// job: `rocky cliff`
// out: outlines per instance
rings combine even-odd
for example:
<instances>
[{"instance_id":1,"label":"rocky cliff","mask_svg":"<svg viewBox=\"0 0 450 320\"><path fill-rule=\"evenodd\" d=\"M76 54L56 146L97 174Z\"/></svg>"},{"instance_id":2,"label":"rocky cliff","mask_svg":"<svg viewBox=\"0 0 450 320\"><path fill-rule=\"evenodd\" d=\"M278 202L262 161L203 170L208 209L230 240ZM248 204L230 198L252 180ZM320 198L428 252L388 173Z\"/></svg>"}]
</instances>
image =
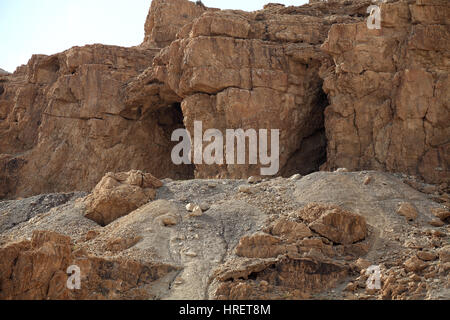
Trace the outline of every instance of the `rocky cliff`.
<instances>
[{"instance_id":1,"label":"rocky cliff","mask_svg":"<svg viewBox=\"0 0 450 320\"><path fill-rule=\"evenodd\" d=\"M198 177L247 177L257 172L258 165L174 166L169 158L173 145L169 137L175 128L193 128L193 121L203 121L203 129L215 128L223 131L227 128L280 129L280 174L287 176L298 171L304 174L323 169L375 169L413 174L435 183L449 182L449 174L448 37L448 2L439 0L391 1L380 3L382 29L368 30L365 19L370 1L342 1L316 2L300 7L287 7L271 4L256 12L209 9L185 0L158 1L154 0L145 25L146 36L141 46L131 48L97 45L73 48L52 56L37 55L11 75L2 75L0 79L0 197L26 196L55 191L90 190L106 172L136 169L153 172L159 177L185 178Z\"/></svg>"},{"instance_id":2,"label":"rocky cliff","mask_svg":"<svg viewBox=\"0 0 450 320\"><path fill-rule=\"evenodd\" d=\"M450 145L449 79L450 7L448 0L343 0L313 1L297 8L270 3L257 12L212 9L186 0L153 0L145 25L145 38L140 46L125 48L98 44L75 48L50 56L36 55L12 74L0 74L0 200L0 263L0 299L305 299L309 298L384 299L449 299L448 274L449 269ZM193 133L194 121L202 121L203 129L280 129L280 177L259 177L260 164L175 165L171 159L173 130L185 128ZM74 292L65 287L68 266L78 265L82 271L83 290ZM369 268L375 265L382 274L380 289L368 289ZM370 29L367 22L373 3L380 9L381 28Z\"/></svg>"}]
</instances>

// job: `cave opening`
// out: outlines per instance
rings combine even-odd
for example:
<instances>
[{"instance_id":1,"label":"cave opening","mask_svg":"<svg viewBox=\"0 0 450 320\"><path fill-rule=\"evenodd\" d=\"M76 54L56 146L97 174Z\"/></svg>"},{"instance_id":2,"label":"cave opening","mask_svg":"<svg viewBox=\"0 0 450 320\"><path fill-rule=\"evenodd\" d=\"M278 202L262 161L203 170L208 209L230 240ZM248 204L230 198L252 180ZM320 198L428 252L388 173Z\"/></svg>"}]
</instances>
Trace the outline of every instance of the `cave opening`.
<instances>
[{"instance_id":1,"label":"cave opening","mask_svg":"<svg viewBox=\"0 0 450 320\"><path fill-rule=\"evenodd\" d=\"M299 143L297 150L291 156L282 170L280 174L284 177L289 177L298 173L304 175L319 171L321 166L327 162L327 141L325 127L325 117L324 112L329 103L327 94L322 90L322 83L318 92L311 103L315 106L310 121L314 122L316 130L310 135L302 139Z\"/></svg>"},{"instance_id":2,"label":"cave opening","mask_svg":"<svg viewBox=\"0 0 450 320\"><path fill-rule=\"evenodd\" d=\"M169 162L171 158L171 153L173 149L179 142L172 142L171 140L172 134L175 130L180 129L185 129L184 121L184 116L182 111L181 104L177 102L165 107L157 109L154 115L156 119L158 125L163 131L164 135L164 139L169 142L167 151L168 155L167 157ZM173 164L174 168L166 178L181 180L194 179L195 166L193 164L189 165L184 164L178 165Z\"/></svg>"}]
</instances>

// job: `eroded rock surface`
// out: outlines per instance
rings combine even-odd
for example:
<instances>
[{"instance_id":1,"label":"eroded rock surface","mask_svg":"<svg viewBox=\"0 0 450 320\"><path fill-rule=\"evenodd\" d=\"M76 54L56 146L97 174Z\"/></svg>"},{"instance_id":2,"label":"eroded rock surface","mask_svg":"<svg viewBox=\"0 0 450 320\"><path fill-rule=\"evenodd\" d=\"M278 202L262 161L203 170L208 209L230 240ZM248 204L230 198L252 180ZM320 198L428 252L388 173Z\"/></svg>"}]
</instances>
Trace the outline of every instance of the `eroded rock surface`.
<instances>
[{"instance_id":1,"label":"eroded rock surface","mask_svg":"<svg viewBox=\"0 0 450 320\"><path fill-rule=\"evenodd\" d=\"M156 189L162 186L162 182L148 173L144 173L140 171L135 170L121 173L108 173L98 184L93 190L91 194L84 200L86 207L86 212L85 216L103 226L107 225L118 218L127 214L135 210L150 201L154 200L156 193Z\"/></svg>"},{"instance_id":2,"label":"eroded rock surface","mask_svg":"<svg viewBox=\"0 0 450 320\"><path fill-rule=\"evenodd\" d=\"M146 22L144 43L133 48L99 45L76 47L52 56L36 55L12 74L0 74L0 200L39 195L43 196L0 202L0 299L428 299L450 299L449 275L449 162L449 2L444 0L390 0L377 3L381 10L381 29L367 29L366 20L370 0L314 1L298 8L271 4L256 12L211 9L186 0L154 0ZM280 175L293 178L260 178L260 165L205 164L175 166L171 159L173 130L183 128L193 131L194 121L202 121L203 131L213 128L225 133L226 129L280 129ZM83 275L81 292L66 290L67 266L78 265ZM381 270L380 288L367 288L371 267ZM44 195L52 192L90 191L94 191L81 200L82 193ZM368 169L404 174L362 171ZM195 177L212 180L184 180Z\"/></svg>"},{"instance_id":3,"label":"eroded rock surface","mask_svg":"<svg viewBox=\"0 0 450 320\"><path fill-rule=\"evenodd\" d=\"M271 4L256 12L211 9L186 0L155 1L151 6L145 26L145 39L141 45L130 48L100 45L76 47L52 56L35 55L14 73L0 76L0 197L9 198L55 192L90 191L106 172L124 172L134 169L155 173L157 177L190 178L245 178L260 173L261 164L236 165L232 164L195 165L174 166L170 157L173 146L171 135L175 129L186 127L192 132L194 121L203 121L203 131L213 128L225 133L225 129L280 129L280 175L287 176L296 173L308 174L319 169L347 168L351 170L371 169L401 172L421 177L430 183L449 183L449 172L448 51L448 2L435 0L402 0L379 3L382 18L381 29L369 30L366 24L367 9L371 1L312 1L308 5L293 7Z\"/></svg>"},{"instance_id":4,"label":"eroded rock surface","mask_svg":"<svg viewBox=\"0 0 450 320\"><path fill-rule=\"evenodd\" d=\"M298 180L279 178L267 180L252 184L252 193L240 193L239 186L248 186L247 180L199 180L181 181L163 180L164 185L156 191L156 199L103 227L85 217L86 210L82 200L72 200L4 231L0 237L1 249L18 246L11 243L32 240L35 233L44 230L59 233L89 261L96 261L87 265L76 260L70 260L91 276L82 279L87 291L69 298L95 298L211 299L448 299L450 293L448 285L449 257L449 227L445 222L440 226L429 225L437 218L432 212L448 208L434 201L432 196L416 191L392 174L374 172L336 173L313 173ZM107 294L96 295L91 284L103 281L95 269L106 261L116 261L118 270L130 263L133 267L127 269L135 276L143 266L154 266L156 275L143 286L119 286L120 273L109 282ZM379 290L368 290L366 282L369 276L365 271L371 266L379 266L381 274L381 286ZM417 219L409 221L397 213L399 203L411 203L417 210ZM66 278L59 271L60 277L51 281L42 275L35 274L40 287L49 282L62 287ZM210 208L198 216L192 216L185 206L200 203ZM35 255L39 248L31 249L27 246L14 249L15 254ZM36 299L43 298L39 290L26 297ZM52 268L64 271L59 257ZM10 286L18 286L23 278L13 278ZM23 292L19 291L8 297L19 298ZM372 179L371 184L363 184L369 174ZM33 263L40 267L41 259L37 258Z\"/></svg>"},{"instance_id":5,"label":"eroded rock surface","mask_svg":"<svg viewBox=\"0 0 450 320\"><path fill-rule=\"evenodd\" d=\"M0 299L13 300L55 300L84 299L88 300L137 299L148 299L153 297L148 289L151 284L168 274L176 270L173 266L160 264L142 264L135 261L123 259L106 259L89 256L81 249L76 249L72 246L70 238L53 232L45 231L37 231L33 233L32 239L10 244L0 248ZM81 270L81 280L83 284L79 290L69 290L66 284L69 277L66 270L73 265L78 266Z\"/></svg>"},{"instance_id":6,"label":"eroded rock surface","mask_svg":"<svg viewBox=\"0 0 450 320\"><path fill-rule=\"evenodd\" d=\"M450 109L449 105L450 87L449 73L450 5L448 1L432 0L393 1L378 4L381 11L381 29L368 29L365 21L349 24L336 24L331 27L328 37L322 47L323 51L333 57L334 63L328 66L324 64L321 74L324 79L324 90L328 95L330 103L325 112L325 124L328 141L327 153L328 157L327 167L331 169L342 167L358 170L369 169L386 170L420 176L433 183L449 182L450 176Z\"/></svg>"}]
</instances>

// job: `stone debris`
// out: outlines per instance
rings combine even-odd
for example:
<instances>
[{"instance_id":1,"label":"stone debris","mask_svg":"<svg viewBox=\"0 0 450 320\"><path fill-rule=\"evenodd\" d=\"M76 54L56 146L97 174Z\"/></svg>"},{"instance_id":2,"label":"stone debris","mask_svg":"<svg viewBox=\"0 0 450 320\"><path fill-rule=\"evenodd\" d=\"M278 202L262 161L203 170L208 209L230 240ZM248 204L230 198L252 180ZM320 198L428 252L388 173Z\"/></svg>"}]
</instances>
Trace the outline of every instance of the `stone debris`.
<instances>
[{"instance_id":1,"label":"stone debris","mask_svg":"<svg viewBox=\"0 0 450 320\"><path fill-rule=\"evenodd\" d=\"M448 1L437 0L379 1L383 19L381 31L366 28L368 0L310 1L308 5L287 7L273 3L256 12L211 9L187 0L153 0L146 20L144 43L128 48L98 44L72 48L53 55L35 55L12 74L0 72L0 200L0 259L0 299L21 299L262 300L268 299L449 300L450 240L450 154L448 150L448 51ZM280 129L278 174L261 178L268 165L227 163L176 165L172 160L171 133L180 128L193 132L195 121L202 121L202 130L231 128L247 130ZM81 291L67 291L68 266L78 265L83 275Z\"/></svg>"}]
</instances>

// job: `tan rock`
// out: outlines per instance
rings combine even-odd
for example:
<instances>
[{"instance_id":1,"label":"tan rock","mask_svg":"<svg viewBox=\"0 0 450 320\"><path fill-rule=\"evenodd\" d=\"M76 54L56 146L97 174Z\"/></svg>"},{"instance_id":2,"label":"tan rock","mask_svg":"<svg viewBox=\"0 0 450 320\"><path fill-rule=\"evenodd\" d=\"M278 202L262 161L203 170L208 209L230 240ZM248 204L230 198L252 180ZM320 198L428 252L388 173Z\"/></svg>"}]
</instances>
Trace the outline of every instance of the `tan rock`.
<instances>
[{"instance_id":1,"label":"tan rock","mask_svg":"<svg viewBox=\"0 0 450 320\"><path fill-rule=\"evenodd\" d=\"M203 211L200 206L195 206L192 211L192 213L188 216L193 217L199 217L203 215Z\"/></svg>"},{"instance_id":2,"label":"tan rock","mask_svg":"<svg viewBox=\"0 0 450 320\"><path fill-rule=\"evenodd\" d=\"M360 270L366 269L372 265L372 263L371 262L367 260L362 258L358 258L358 259L355 263L355 264L358 268Z\"/></svg>"},{"instance_id":3,"label":"tan rock","mask_svg":"<svg viewBox=\"0 0 450 320\"><path fill-rule=\"evenodd\" d=\"M163 185L158 180L149 174L134 170L127 173L120 173L116 174L110 173L105 176L94 189L90 195L85 198L86 211L85 216L90 219L95 221L101 225L104 226L125 215L154 199L156 194L155 189Z\"/></svg>"},{"instance_id":4,"label":"tan rock","mask_svg":"<svg viewBox=\"0 0 450 320\"><path fill-rule=\"evenodd\" d=\"M167 214L160 217L161 221L161 223L165 226L174 226L178 224L178 222L177 217L172 214Z\"/></svg>"},{"instance_id":5,"label":"tan rock","mask_svg":"<svg viewBox=\"0 0 450 320\"><path fill-rule=\"evenodd\" d=\"M283 218L279 218L281 219L276 220L271 228L271 232L273 235L285 238L290 242L296 242L297 240L301 240L308 237L312 236L312 232L304 223L300 223Z\"/></svg>"},{"instance_id":6,"label":"tan rock","mask_svg":"<svg viewBox=\"0 0 450 320\"><path fill-rule=\"evenodd\" d=\"M274 258L281 254L286 253L286 247L282 243L280 238L272 236L268 234L262 233L256 233L256 234L249 236L242 237L236 249L236 253L238 256L250 258Z\"/></svg>"},{"instance_id":7,"label":"tan rock","mask_svg":"<svg viewBox=\"0 0 450 320\"><path fill-rule=\"evenodd\" d=\"M238 188L239 192L248 194L252 194L254 193L254 189L252 187L244 185L240 185L242 186L238 186L240 187Z\"/></svg>"},{"instance_id":8,"label":"tan rock","mask_svg":"<svg viewBox=\"0 0 450 320\"><path fill-rule=\"evenodd\" d=\"M400 203L398 208L397 211L398 214L403 216L408 220L414 220L418 217L418 213L416 208L410 203L404 202L405 203Z\"/></svg>"},{"instance_id":9,"label":"tan rock","mask_svg":"<svg viewBox=\"0 0 450 320\"><path fill-rule=\"evenodd\" d=\"M443 208L433 208L432 210L431 208L431 212L442 221L443 221L447 220L450 216L450 210Z\"/></svg>"},{"instance_id":10,"label":"tan rock","mask_svg":"<svg viewBox=\"0 0 450 320\"><path fill-rule=\"evenodd\" d=\"M367 225L364 217L344 210L338 207L334 207L318 205L305 208L311 213L316 215L318 218L308 225L312 230L316 232L335 243L342 244L351 244L364 239L367 235Z\"/></svg>"},{"instance_id":11,"label":"tan rock","mask_svg":"<svg viewBox=\"0 0 450 320\"><path fill-rule=\"evenodd\" d=\"M262 179L261 177L254 176L250 176L252 177L249 177L247 181L250 184L254 184L259 183L263 180Z\"/></svg>"},{"instance_id":12,"label":"tan rock","mask_svg":"<svg viewBox=\"0 0 450 320\"><path fill-rule=\"evenodd\" d=\"M437 227L441 227L445 225L445 224L442 220L438 220L436 219L431 221L428 223L432 226Z\"/></svg>"},{"instance_id":13,"label":"tan rock","mask_svg":"<svg viewBox=\"0 0 450 320\"><path fill-rule=\"evenodd\" d=\"M415 256L405 261L404 264L405 270L409 272L419 272L423 270L428 266L427 263L424 262Z\"/></svg>"},{"instance_id":14,"label":"tan rock","mask_svg":"<svg viewBox=\"0 0 450 320\"><path fill-rule=\"evenodd\" d=\"M83 250L73 251L70 238L53 232L45 231L35 231L31 241L14 242L0 248L0 299L5 300L100 300L135 299L150 299L151 295L147 285L176 269L171 266L159 263L153 264L140 263L125 259L108 259L84 255ZM72 265L80 267L81 290L69 290L66 285L68 279L67 268Z\"/></svg>"},{"instance_id":15,"label":"tan rock","mask_svg":"<svg viewBox=\"0 0 450 320\"><path fill-rule=\"evenodd\" d=\"M437 259L438 256L435 253L427 251L420 251L417 253L417 257L422 260L425 261L433 261L433 260Z\"/></svg>"},{"instance_id":16,"label":"tan rock","mask_svg":"<svg viewBox=\"0 0 450 320\"><path fill-rule=\"evenodd\" d=\"M88 241L92 240L97 237L99 233L98 232L94 230L89 230L91 231L88 231L85 237L85 240Z\"/></svg>"},{"instance_id":17,"label":"tan rock","mask_svg":"<svg viewBox=\"0 0 450 320\"><path fill-rule=\"evenodd\" d=\"M450 245L449 247L448 245L443 248L440 249L439 254L439 258L442 264L443 263L449 263L450 261Z\"/></svg>"}]
</instances>

